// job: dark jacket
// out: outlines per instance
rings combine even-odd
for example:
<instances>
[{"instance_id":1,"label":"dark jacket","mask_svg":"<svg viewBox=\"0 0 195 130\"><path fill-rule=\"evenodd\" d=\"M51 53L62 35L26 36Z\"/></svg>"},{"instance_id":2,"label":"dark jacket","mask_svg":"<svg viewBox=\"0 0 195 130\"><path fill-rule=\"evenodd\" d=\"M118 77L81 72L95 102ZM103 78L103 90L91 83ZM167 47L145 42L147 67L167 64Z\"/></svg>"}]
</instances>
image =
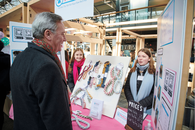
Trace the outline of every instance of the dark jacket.
<instances>
[{"instance_id":1,"label":"dark jacket","mask_svg":"<svg viewBox=\"0 0 195 130\"><path fill-rule=\"evenodd\" d=\"M139 102L143 107L147 107L147 109L150 109L152 107L152 103L154 90L154 84L153 82L153 86L151 90L150 95L139 101ZM127 101L134 100L130 87L130 83L129 85L131 75L132 73L130 72L127 78L124 88L124 90ZM137 94L139 90L142 82L143 81L137 80ZM141 75L139 71L139 69L137 69L137 76ZM145 75L146 70L142 73ZM155 74L154 73L154 78L155 78ZM155 79L154 80L155 83Z\"/></svg>"},{"instance_id":2,"label":"dark jacket","mask_svg":"<svg viewBox=\"0 0 195 130\"><path fill-rule=\"evenodd\" d=\"M68 73L68 85L71 91L72 92L75 86L74 82L73 71L74 62L73 61L70 65L72 71ZM77 67L78 72L78 76L80 73L80 69L81 68Z\"/></svg>"},{"instance_id":3,"label":"dark jacket","mask_svg":"<svg viewBox=\"0 0 195 130\"><path fill-rule=\"evenodd\" d=\"M15 58L14 62L10 71L10 79L13 99L14 113L14 130L72 130L72 125L68 99L67 86L65 82L64 78L58 66L53 57L50 53L31 42L32 43L28 43L28 48L27 48Z\"/></svg>"},{"instance_id":4,"label":"dark jacket","mask_svg":"<svg viewBox=\"0 0 195 130\"><path fill-rule=\"evenodd\" d=\"M10 71L10 55L8 54L6 54L2 52L0 52L0 86L1 94L6 95L9 93L10 89L9 73Z\"/></svg>"}]
</instances>

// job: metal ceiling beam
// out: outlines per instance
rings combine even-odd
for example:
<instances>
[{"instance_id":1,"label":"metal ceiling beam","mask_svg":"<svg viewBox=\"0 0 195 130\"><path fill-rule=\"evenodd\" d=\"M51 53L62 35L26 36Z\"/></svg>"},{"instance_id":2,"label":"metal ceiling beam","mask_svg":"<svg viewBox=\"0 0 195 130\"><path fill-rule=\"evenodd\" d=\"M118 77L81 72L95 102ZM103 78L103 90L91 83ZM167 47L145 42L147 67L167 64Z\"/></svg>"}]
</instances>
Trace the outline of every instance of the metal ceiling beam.
<instances>
[{"instance_id":1,"label":"metal ceiling beam","mask_svg":"<svg viewBox=\"0 0 195 130\"><path fill-rule=\"evenodd\" d=\"M11 2L6 1L8 5L9 4L13 9L13 6L9 3Z\"/></svg>"},{"instance_id":2,"label":"metal ceiling beam","mask_svg":"<svg viewBox=\"0 0 195 130\"><path fill-rule=\"evenodd\" d=\"M101 14L98 9L94 6L95 11L99 14Z\"/></svg>"},{"instance_id":3,"label":"metal ceiling beam","mask_svg":"<svg viewBox=\"0 0 195 130\"><path fill-rule=\"evenodd\" d=\"M114 10L116 10L116 5L114 1L112 0L111 1L111 2L113 6Z\"/></svg>"}]
</instances>

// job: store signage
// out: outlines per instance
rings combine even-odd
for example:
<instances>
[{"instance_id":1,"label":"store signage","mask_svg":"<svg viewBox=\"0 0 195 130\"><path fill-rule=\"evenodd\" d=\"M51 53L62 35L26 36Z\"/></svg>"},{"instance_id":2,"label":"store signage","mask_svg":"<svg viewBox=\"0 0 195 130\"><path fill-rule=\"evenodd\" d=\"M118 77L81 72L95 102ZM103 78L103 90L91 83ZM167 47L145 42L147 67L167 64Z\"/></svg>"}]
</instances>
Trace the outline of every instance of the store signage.
<instances>
[{"instance_id":1,"label":"store signage","mask_svg":"<svg viewBox=\"0 0 195 130\"><path fill-rule=\"evenodd\" d=\"M77 19L79 18L93 16L94 14L94 1L92 0L55 0L55 14L57 14L61 16L62 16L62 17L64 21L73 19Z\"/></svg>"},{"instance_id":2,"label":"store signage","mask_svg":"<svg viewBox=\"0 0 195 130\"><path fill-rule=\"evenodd\" d=\"M127 118L127 126L131 128L129 129L138 130L142 130L143 116L144 107L138 103L134 101L129 101L128 109Z\"/></svg>"}]
</instances>

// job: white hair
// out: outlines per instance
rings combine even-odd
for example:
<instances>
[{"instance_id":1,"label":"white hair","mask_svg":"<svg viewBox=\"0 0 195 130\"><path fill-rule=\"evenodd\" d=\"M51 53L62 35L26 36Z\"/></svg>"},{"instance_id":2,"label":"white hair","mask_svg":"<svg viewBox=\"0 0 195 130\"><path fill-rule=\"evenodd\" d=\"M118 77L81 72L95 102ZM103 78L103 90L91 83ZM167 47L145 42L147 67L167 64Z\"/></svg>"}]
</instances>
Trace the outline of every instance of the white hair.
<instances>
[{"instance_id":1,"label":"white hair","mask_svg":"<svg viewBox=\"0 0 195 130\"><path fill-rule=\"evenodd\" d=\"M62 21L62 17L56 14L48 12L43 12L38 14L37 14L32 24L32 29L33 37L38 39L42 39L44 37L44 33L46 29L48 29L52 31L54 34L57 28L57 24L55 23Z\"/></svg>"}]
</instances>

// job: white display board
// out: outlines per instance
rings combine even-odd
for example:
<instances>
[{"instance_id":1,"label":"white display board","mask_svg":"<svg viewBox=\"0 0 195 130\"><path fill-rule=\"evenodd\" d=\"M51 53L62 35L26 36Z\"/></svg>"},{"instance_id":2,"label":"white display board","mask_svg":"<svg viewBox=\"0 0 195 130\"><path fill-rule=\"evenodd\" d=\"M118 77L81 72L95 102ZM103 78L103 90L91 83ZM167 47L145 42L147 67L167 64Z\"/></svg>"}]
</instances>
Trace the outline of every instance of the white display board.
<instances>
[{"instance_id":1,"label":"white display board","mask_svg":"<svg viewBox=\"0 0 195 130\"><path fill-rule=\"evenodd\" d=\"M183 60L184 44L185 32L186 10L186 4L187 0L171 0L167 5L164 10L164 11L158 20L158 27L157 50L157 57L155 83L153 103L152 110L152 118L154 122L155 129L162 130L174 130L176 125L179 97L181 85L182 67Z\"/></svg>"},{"instance_id":2,"label":"white display board","mask_svg":"<svg viewBox=\"0 0 195 130\"><path fill-rule=\"evenodd\" d=\"M174 17L173 12L174 14L174 3L172 0L168 5L165 10L161 16L160 24L157 25L160 26L161 29L159 31L160 46L164 46L168 44L170 44L173 42L174 30L173 32L174 25L173 27L174 23L173 25L174 20L173 17Z\"/></svg>"},{"instance_id":3,"label":"white display board","mask_svg":"<svg viewBox=\"0 0 195 130\"><path fill-rule=\"evenodd\" d=\"M83 69L91 63L94 66L96 62L101 61L102 63L102 64L99 69L98 74L102 74L102 71L104 67L104 63L107 61L108 61L112 64L111 65L109 68L108 74L106 74L106 80L104 84L105 86L111 78L111 77L110 73L112 68L116 66L120 63L123 64L123 68L122 71L123 73L121 78L120 81L123 87L124 79L125 79L128 68L129 63L130 61L130 57L126 57L108 56L88 55L80 72L80 75L83 71ZM87 90L94 99L96 99L104 101L103 111L102 114L111 118L113 118L116 108L121 92L120 90L119 94L114 93L110 96L106 95L104 91L104 88L100 88L96 90L95 87L97 87L97 85L93 85L92 87L87 87ZM73 91L71 97L73 97L78 89L86 87L89 80L90 75L88 73L87 76L85 79L86 80L82 79L79 81L77 81ZM87 94L84 95L84 100L86 104L86 108L90 109L91 107L91 102L89 102L87 98ZM75 103L81 105L81 101L80 100L76 100ZM84 91L82 94L81 92L77 94L81 96L84 94ZM108 92L111 88L111 85L108 89ZM118 88L115 90L119 90L119 89L118 85L116 88ZM99 82L99 79L98 78L97 83Z\"/></svg>"},{"instance_id":4,"label":"white display board","mask_svg":"<svg viewBox=\"0 0 195 130\"><path fill-rule=\"evenodd\" d=\"M10 33L10 49L11 57L10 55L11 60L11 64L12 64L18 53L19 53L25 50L25 49L28 45L28 42L31 42L33 39L32 29L32 25L30 24L14 22L10 21L9 23ZM61 61L64 71L66 70L65 67L65 59L64 50L62 51L57 53L58 56ZM63 46L62 48L64 48Z\"/></svg>"},{"instance_id":5,"label":"white display board","mask_svg":"<svg viewBox=\"0 0 195 130\"><path fill-rule=\"evenodd\" d=\"M94 1L92 0L55 0L55 13L61 16L62 16L62 17L64 21L73 19L77 19L77 18L93 16L94 14Z\"/></svg>"},{"instance_id":6,"label":"white display board","mask_svg":"<svg viewBox=\"0 0 195 130\"><path fill-rule=\"evenodd\" d=\"M24 49L28 46L27 43L27 42L31 42L33 39L32 33L32 29L30 28L32 28L31 24L22 23L14 22L10 21L9 23L10 33L10 43L11 63L12 64L15 58L20 52L24 51Z\"/></svg>"}]
</instances>

